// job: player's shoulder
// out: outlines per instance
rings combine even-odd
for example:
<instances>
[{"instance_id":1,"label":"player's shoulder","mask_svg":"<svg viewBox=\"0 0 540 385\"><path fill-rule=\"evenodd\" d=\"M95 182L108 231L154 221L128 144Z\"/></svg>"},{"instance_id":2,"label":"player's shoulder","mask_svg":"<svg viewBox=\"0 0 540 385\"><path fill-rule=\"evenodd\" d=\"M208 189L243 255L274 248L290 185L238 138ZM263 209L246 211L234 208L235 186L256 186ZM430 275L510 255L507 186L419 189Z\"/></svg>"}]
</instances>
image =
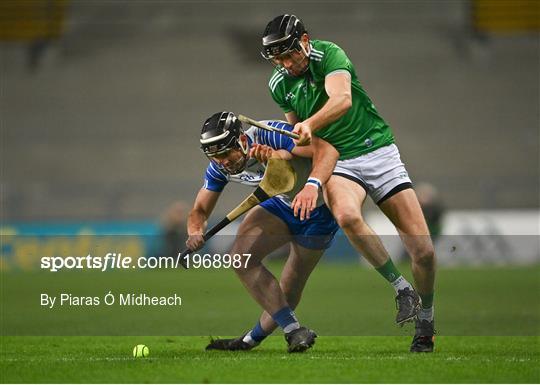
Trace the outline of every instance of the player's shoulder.
<instances>
[{"instance_id":1,"label":"player's shoulder","mask_svg":"<svg viewBox=\"0 0 540 385\"><path fill-rule=\"evenodd\" d=\"M312 49L314 48L319 51L322 52L326 51L329 48L333 48L331 47L336 46L336 44L330 41L320 40L316 39L312 39L311 41L310 39L310 45Z\"/></svg>"},{"instance_id":2,"label":"player's shoulder","mask_svg":"<svg viewBox=\"0 0 540 385\"><path fill-rule=\"evenodd\" d=\"M249 127L244 129L244 133L248 138L250 142L253 142L258 143L257 138L259 134L258 127L251 125Z\"/></svg>"},{"instance_id":3,"label":"player's shoulder","mask_svg":"<svg viewBox=\"0 0 540 385\"><path fill-rule=\"evenodd\" d=\"M269 79L268 84L269 87L272 93L274 93L278 92L280 83L282 86L286 81L286 77L284 73L276 68L275 67Z\"/></svg>"},{"instance_id":4,"label":"player's shoulder","mask_svg":"<svg viewBox=\"0 0 540 385\"><path fill-rule=\"evenodd\" d=\"M225 169L221 167L216 163L210 160L206 169L206 175L214 179L225 180L223 179L228 179L228 174Z\"/></svg>"},{"instance_id":5,"label":"player's shoulder","mask_svg":"<svg viewBox=\"0 0 540 385\"><path fill-rule=\"evenodd\" d=\"M328 55L332 55L344 52L343 49L333 42L321 40L310 40L310 58L316 61L321 61Z\"/></svg>"}]
</instances>

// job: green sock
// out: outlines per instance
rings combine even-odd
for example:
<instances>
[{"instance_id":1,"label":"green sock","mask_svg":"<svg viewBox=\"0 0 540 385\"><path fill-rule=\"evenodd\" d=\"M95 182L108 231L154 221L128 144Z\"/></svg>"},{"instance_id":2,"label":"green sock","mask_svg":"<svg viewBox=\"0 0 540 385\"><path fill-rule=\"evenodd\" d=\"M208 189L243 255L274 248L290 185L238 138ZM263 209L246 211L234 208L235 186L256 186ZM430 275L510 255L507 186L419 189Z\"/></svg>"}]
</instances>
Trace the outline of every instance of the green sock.
<instances>
[{"instance_id":1,"label":"green sock","mask_svg":"<svg viewBox=\"0 0 540 385\"><path fill-rule=\"evenodd\" d=\"M391 258L389 258L387 262L383 265L375 269L389 282L392 283L402 275L392 262Z\"/></svg>"},{"instance_id":2,"label":"green sock","mask_svg":"<svg viewBox=\"0 0 540 385\"><path fill-rule=\"evenodd\" d=\"M422 301L422 308L430 308L434 305L433 304L434 293L427 294L423 294L419 293L419 295Z\"/></svg>"}]
</instances>

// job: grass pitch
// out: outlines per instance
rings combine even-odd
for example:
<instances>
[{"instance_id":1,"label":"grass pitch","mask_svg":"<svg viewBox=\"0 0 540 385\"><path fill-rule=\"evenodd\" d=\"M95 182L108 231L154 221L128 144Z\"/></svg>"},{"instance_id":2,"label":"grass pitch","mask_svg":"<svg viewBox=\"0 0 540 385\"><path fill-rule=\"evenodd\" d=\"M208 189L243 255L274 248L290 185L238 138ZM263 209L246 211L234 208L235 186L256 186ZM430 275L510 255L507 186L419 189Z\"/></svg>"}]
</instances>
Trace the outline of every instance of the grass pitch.
<instances>
[{"instance_id":1,"label":"grass pitch","mask_svg":"<svg viewBox=\"0 0 540 385\"><path fill-rule=\"evenodd\" d=\"M203 271L186 273L176 271L113 273L96 276L80 274L53 275L16 272L2 273L1 294L0 382L5 383L217 383L411 383L540 383L540 308L537 297L540 290L540 267L458 268L442 269L438 272L436 299L436 352L432 354L413 354L408 352L413 331L411 324L399 329L393 322L395 312L391 289L373 270L351 265L320 264L314 272L297 313L303 323L315 329L320 335L314 348L302 354L287 354L285 340L277 333L252 352L205 352L209 334L232 335L242 333L254 324L260 311L241 286L232 272ZM158 309L147 313L141 308L108 310L100 308L60 310L56 313L39 307L39 294L42 290L92 294L104 290L122 291L134 287L156 294L166 294L175 286L187 303L177 310ZM132 358L132 348L138 344L145 344L151 349L149 358ZM400 269L410 278L409 268L404 266ZM27 336L36 330L44 332L37 336ZM168 330L177 336L159 335ZM280 264L271 266L277 274ZM98 336L100 331L114 336ZM71 336L57 336L60 331ZM139 335L127 337L131 332Z\"/></svg>"},{"instance_id":2,"label":"grass pitch","mask_svg":"<svg viewBox=\"0 0 540 385\"><path fill-rule=\"evenodd\" d=\"M540 381L540 339L536 337L441 337L437 339L437 351L433 354L414 354L406 352L411 338L399 337L320 337L313 349L301 354L287 354L285 341L280 337L271 337L255 350L248 352L207 352L202 350L208 341L206 337L4 337L2 342L1 365L1 381L12 383L24 382L29 383L146 383L365 383L417 383L438 383L442 382L463 383L534 383ZM132 346L143 343L150 347L150 356L146 358L131 358Z\"/></svg>"}]
</instances>

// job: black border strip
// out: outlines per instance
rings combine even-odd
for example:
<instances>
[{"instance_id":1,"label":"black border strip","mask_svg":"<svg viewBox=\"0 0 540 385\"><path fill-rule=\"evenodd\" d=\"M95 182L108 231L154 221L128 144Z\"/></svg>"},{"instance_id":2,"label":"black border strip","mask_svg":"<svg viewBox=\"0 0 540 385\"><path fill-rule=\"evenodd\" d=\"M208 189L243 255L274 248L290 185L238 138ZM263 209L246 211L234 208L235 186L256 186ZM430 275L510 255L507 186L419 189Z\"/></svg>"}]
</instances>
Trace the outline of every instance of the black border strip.
<instances>
[{"instance_id":1,"label":"black border strip","mask_svg":"<svg viewBox=\"0 0 540 385\"><path fill-rule=\"evenodd\" d=\"M258 202L262 202L269 199L270 197L259 185L254 192L253 191L253 195L260 201Z\"/></svg>"},{"instance_id":2,"label":"black border strip","mask_svg":"<svg viewBox=\"0 0 540 385\"><path fill-rule=\"evenodd\" d=\"M333 175L335 175L343 177L359 184L366 192L369 191L365 183L361 180L351 175L339 172L333 172L332 176Z\"/></svg>"},{"instance_id":3,"label":"black border strip","mask_svg":"<svg viewBox=\"0 0 540 385\"><path fill-rule=\"evenodd\" d=\"M379 205L394 195L402 191L411 188L412 190L413 186L411 182L405 182L396 186L387 193L384 197L379 200L376 204Z\"/></svg>"}]
</instances>

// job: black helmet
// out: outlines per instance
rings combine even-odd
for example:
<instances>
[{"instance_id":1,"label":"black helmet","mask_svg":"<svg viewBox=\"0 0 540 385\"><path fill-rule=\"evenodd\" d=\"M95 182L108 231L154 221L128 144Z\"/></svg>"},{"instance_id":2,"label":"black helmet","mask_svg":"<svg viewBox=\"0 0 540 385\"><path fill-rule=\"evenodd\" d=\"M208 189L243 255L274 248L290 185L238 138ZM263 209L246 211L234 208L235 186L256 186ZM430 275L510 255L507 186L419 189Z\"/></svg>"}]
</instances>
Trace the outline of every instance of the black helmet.
<instances>
[{"instance_id":1,"label":"black helmet","mask_svg":"<svg viewBox=\"0 0 540 385\"><path fill-rule=\"evenodd\" d=\"M265 59L269 60L276 56L284 53L292 49L302 50L301 49L300 41L303 34L307 32L302 22L294 15L285 14L278 16L268 23L262 37L262 43L263 47L261 54Z\"/></svg>"},{"instance_id":2,"label":"black helmet","mask_svg":"<svg viewBox=\"0 0 540 385\"><path fill-rule=\"evenodd\" d=\"M200 141L202 150L206 155L210 157L224 153L234 148L242 148L239 138L243 131L241 123L232 112L223 111L214 114L206 120L202 127Z\"/></svg>"}]
</instances>

